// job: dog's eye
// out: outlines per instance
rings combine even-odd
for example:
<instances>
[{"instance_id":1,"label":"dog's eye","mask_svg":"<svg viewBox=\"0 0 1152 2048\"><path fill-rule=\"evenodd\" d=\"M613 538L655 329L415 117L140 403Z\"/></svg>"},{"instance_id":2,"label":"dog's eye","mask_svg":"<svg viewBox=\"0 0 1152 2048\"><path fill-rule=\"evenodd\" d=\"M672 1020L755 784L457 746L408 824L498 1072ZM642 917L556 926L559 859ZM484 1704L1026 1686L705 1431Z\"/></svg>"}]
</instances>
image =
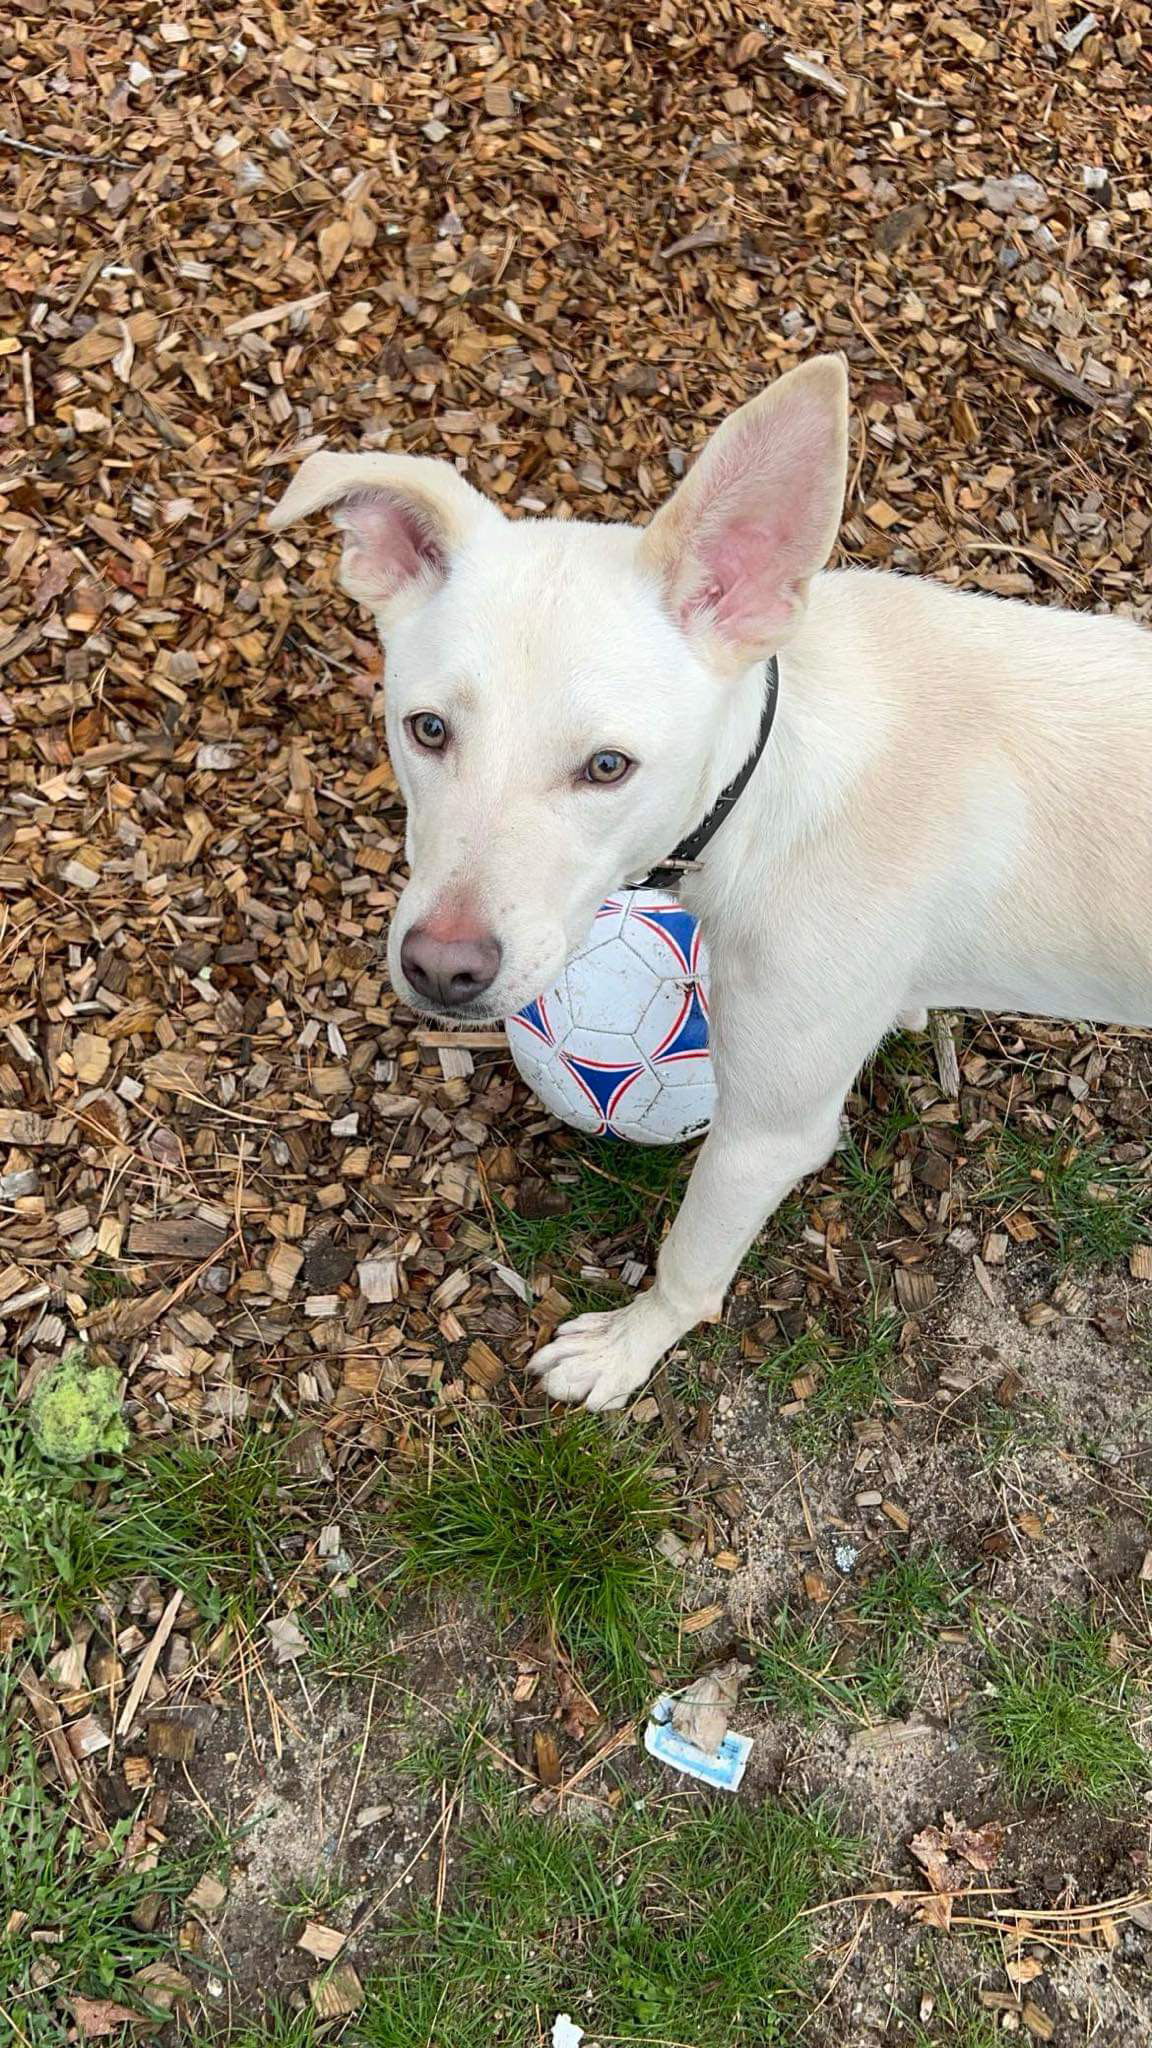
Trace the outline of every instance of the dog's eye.
<instances>
[{"instance_id":1,"label":"dog's eye","mask_svg":"<svg viewBox=\"0 0 1152 2048\"><path fill-rule=\"evenodd\" d=\"M633 764L628 756L616 750L604 749L593 754L586 763L583 773L583 780L602 786L618 783L625 778Z\"/></svg>"},{"instance_id":2,"label":"dog's eye","mask_svg":"<svg viewBox=\"0 0 1152 2048\"><path fill-rule=\"evenodd\" d=\"M408 720L408 728L417 745L427 751L441 751L447 745L448 729L445 722L437 713L419 713Z\"/></svg>"}]
</instances>

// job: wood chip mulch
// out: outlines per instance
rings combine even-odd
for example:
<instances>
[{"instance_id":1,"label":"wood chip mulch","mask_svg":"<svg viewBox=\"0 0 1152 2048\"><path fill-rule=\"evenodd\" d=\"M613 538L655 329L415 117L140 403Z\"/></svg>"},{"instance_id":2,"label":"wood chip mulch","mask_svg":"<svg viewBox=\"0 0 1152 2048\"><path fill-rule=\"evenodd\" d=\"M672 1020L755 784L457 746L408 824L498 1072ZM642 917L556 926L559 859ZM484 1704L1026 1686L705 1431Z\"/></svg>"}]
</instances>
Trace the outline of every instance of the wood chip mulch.
<instances>
[{"instance_id":1,"label":"wood chip mulch","mask_svg":"<svg viewBox=\"0 0 1152 2048\"><path fill-rule=\"evenodd\" d=\"M303 455L323 445L401 449L452 458L511 511L642 519L663 499L712 423L794 359L834 346L851 361L856 443L843 556L1012 595L1150 614L1152 5L1102 9L1086 33L1062 0L1027 7L704 5L366 7L53 9L26 1L0 35L0 959L0 1337L31 1381L78 1332L125 1373L136 1429L220 1437L267 1413L322 1424L333 1455L384 1448L405 1425L398 1396L490 1394L533 1343L522 1283L501 1254L492 1201L520 1181L539 1122L494 1041L462 1050L415 1029L388 989L381 946L400 882L403 818L380 734L380 658L365 625L333 587L333 547L320 531L270 540L260 518Z\"/></svg>"}]
</instances>

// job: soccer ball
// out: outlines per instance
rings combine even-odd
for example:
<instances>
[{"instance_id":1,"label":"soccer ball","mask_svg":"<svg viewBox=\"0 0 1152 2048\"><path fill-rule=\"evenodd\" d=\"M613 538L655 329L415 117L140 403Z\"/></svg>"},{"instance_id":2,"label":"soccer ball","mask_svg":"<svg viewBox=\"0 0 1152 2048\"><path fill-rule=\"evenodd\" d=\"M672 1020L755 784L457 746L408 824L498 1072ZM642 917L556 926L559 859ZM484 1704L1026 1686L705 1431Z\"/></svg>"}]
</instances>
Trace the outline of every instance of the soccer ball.
<instances>
[{"instance_id":1,"label":"soccer ball","mask_svg":"<svg viewBox=\"0 0 1152 2048\"><path fill-rule=\"evenodd\" d=\"M512 1056L523 1079L550 1112L579 1131L652 1145L683 1142L706 1131L712 1116L715 1092L708 1041L707 963L698 921L678 903L660 891L642 888L614 895L601 906L587 941L568 963L556 985L505 1023Z\"/></svg>"}]
</instances>

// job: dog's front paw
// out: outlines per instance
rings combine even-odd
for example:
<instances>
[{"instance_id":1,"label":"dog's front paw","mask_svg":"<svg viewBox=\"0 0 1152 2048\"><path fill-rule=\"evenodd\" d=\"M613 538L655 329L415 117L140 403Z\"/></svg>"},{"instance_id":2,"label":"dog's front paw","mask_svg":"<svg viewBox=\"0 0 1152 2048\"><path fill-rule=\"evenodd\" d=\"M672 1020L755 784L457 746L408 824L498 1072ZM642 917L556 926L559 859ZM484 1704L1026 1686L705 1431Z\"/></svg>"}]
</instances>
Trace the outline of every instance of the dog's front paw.
<instances>
[{"instance_id":1,"label":"dog's front paw","mask_svg":"<svg viewBox=\"0 0 1152 2048\"><path fill-rule=\"evenodd\" d=\"M618 1311L586 1314L560 1326L553 1340L532 1358L530 1370L538 1376L550 1398L560 1401L583 1402L592 1411L619 1409L648 1378L659 1359L679 1333L653 1301L651 1291Z\"/></svg>"}]
</instances>

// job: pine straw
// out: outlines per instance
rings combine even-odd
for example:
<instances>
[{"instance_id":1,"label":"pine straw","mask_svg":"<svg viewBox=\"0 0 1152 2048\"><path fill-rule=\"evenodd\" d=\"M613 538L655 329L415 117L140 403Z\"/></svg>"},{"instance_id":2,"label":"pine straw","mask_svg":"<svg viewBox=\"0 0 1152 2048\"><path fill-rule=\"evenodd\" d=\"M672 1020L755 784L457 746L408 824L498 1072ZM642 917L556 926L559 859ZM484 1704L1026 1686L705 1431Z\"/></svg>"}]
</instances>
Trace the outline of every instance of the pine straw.
<instances>
[{"instance_id":1,"label":"pine straw","mask_svg":"<svg viewBox=\"0 0 1152 2048\"><path fill-rule=\"evenodd\" d=\"M1024 1909L999 1903L1004 1888L975 1887L969 1892L952 1896L947 1933L996 1934L1007 1971L1025 1949L1042 1947L1057 1959L1077 1953L1110 1954L1118 1948L1120 1927L1133 1920L1146 1929L1152 1910L1152 1892L1135 1890L1108 1900L1068 1908ZM820 2005L826 2005L857 1949L877 1904L887 1904L938 1929L941 1893L919 1890L887 1889L840 1896L807 1909L800 1918L816 1918L845 1907L862 1908L852 1939L846 1945L847 1952ZM983 1902L983 1911L955 1911L957 1905L977 1898Z\"/></svg>"}]
</instances>

